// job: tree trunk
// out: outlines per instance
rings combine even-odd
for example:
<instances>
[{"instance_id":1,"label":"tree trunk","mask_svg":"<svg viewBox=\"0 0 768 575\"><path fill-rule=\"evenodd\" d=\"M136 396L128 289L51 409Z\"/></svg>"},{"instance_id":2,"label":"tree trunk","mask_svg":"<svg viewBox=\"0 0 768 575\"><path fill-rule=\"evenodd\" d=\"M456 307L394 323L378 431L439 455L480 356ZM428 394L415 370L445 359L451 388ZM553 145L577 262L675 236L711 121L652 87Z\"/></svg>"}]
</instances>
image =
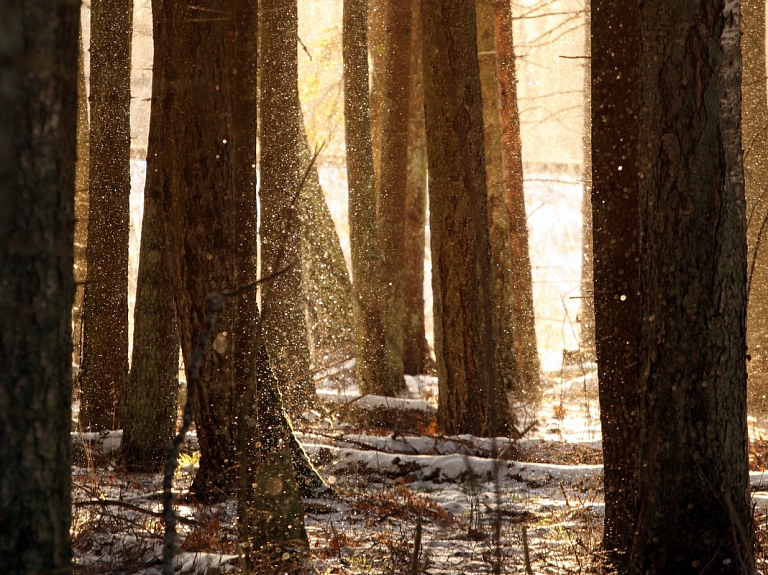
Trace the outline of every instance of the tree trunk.
<instances>
[{"instance_id":1,"label":"tree trunk","mask_svg":"<svg viewBox=\"0 0 768 575\"><path fill-rule=\"evenodd\" d=\"M71 468L72 334L71 315L74 292L73 267L75 169L76 157L79 4L70 2L3 3L2 91L0 96L0 243L0 419L0 563L3 573L14 575L71 571L70 529L71 509Z\"/></svg>"},{"instance_id":2,"label":"tree trunk","mask_svg":"<svg viewBox=\"0 0 768 575\"><path fill-rule=\"evenodd\" d=\"M78 44L79 48L78 67L78 113L77 136L77 161L75 169L75 195L74 204L75 214L74 265L75 295L73 309L73 363L79 370L82 360L82 310L87 272L86 246L87 242L89 174L89 154L90 150L89 135L89 122L88 99L84 67L84 52L82 40L82 26L81 24Z\"/></svg>"},{"instance_id":3,"label":"tree trunk","mask_svg":"<svg viewBox=\"0 0 768 575\"><path fill-rule=\"evenodd\" d=\"M385 334L387 372L385 376L385 387L376 391L381 394L393 396L404 387L403 368L404 288L404 263L405 217L408 156L408 136L410 77L411 3L400 0L388 0L386 10L383 103L381 130L381 151L378 193L378 211L377 228L381 284L379 293Z\"/></svg>"},{"instance_id":4,"label":"tree trunk","mask_svg":"<svg viewBox=\"0 0 768 575\"><path fill-rule=\"evenodd\" d=\"M372 149L373 167L375 178L375 190L379 190L381 160L381 151L384 109L385 105L385 64L387 45L386 31L388 0L367 0L367 50L370 76L370 98L369 103L371 143ZM366 10L365 6L361 9Z\"/></svg>"},{"instance_id":5,"label":"tree trunk","mask_svg":"<svg viewBox=\"0 0 768 575\"><path fill-rule=\"evenodd\" d=\"M305 315L298 208L301 181L300 164L300 106L298 96L298 14L296 0L264 0L261 9L260 31L261 37L261 182L260 191L261 207L262 275L269 275L291 265L284 273L262 286L263 321L267 347L275 374L280 384L289 413L295 417L312 407L317 401L313 380L310 375L310 356Z\"/></svg>"},{"instance_id":6,"label":"tree trunk","mask_svg":"<svg viewBox=\"0 0 768 575\"><path fill-rule=\"evenodd\" d=\"M745 190L747 201L748 281L748 303L747 332L750 361L748 365L748 387L750 407L760 412L768 412L768 289L768 251L766 247L768 240L768 166L768 101L766 94L765 0L742 0L742 31L741 44L743 55L742 108L742 121L744 156Z\"/></svg>"},{"instance_id":7,"label":"tree trunk","mask_svg":"<svg viewBox=\"0 0 768 575\"><path fill-rule=\"evenodd\" d=\"M719 573L753 572L754 564L747 453L745 338L746 278L746 248L744 190L740 126L740 94L739 3L650 0L640 5L640 60L641 80L638 154L641 244L640 250L643 324L640 348L639 506L630 562L631 572L697 574L711 566Z\"/></svg>"},{"instance_id":8,"label":"tree trunk","mask_svg":"<svg viewBox=\"0 0 768 575\"><path fill-rule=\"evenodd\" d=\"M412 13L410 67L410 93L408 139L408 155L405 212L404 271L403 369L407 375L421 375L430 373L434 367L426 337L424 287L425 231L427 212L427 169L426 130L424 112L424 78L423 74L421 0L412 0Z\"/></svg>"},{"instance_id":9,"label":"tree trunk","mask_svg":"<svg viewBox=\"0 0 768 575\"><path fill-rule=\"evenodd\" d=\"M316 164L309 169L313 156L303 125L302 117L300 172L307 175L299 203L299 213L302 253L301 257L307 313L308 331L311 341L312 371L354 357L354 325L352 303L352 288L347 267L333 220L320 183Z\"/></svg>"},{"instance_id":10,"label":"tree trunk","mask_svg":"<svg viewBox=\"0 0 768 575\"><path fill-rule=\"evenodd\" d=\"M423 16L426 119L429 162L429 192L435 328L435 346L439 384L439 423L447 433L506 434L509 429L509 410L503 387L496 380L493 369L494 345L492 330L493 297L491 291L490 254L483 146L482 100L477 56L476 27L474 0L425 0Z\"/></svg>"},{"instance_id":11,"label":"tree trunk","mask_svg":"<svg viewBox=\"0 0 768 575\"><path fill-rule=\"evenodd\" d=\"M343 15L343 42L345 129L349 196L349 220L354 300L356 355L356 372L363 393L371 393L384 388L386 370L384 336L377 286L378 256L376 229L376 190L372 154L369 100L369 86L366 0L344 0Z\"/></svg>"},{"instance_id":12,"label":"tree trunk","mask_svg":"<svg viewBox=\"0 0 768 575\"><path fill-rule=\"evenodd\" d=\"M627 3L622 0L592 0L592 109L592 211L595 335L603 440L605 498L605 524L603 544L611 562L624 573L633 536L637 494L636 470L637 462L639 362L639 339L642 326L638 249L639 235L638 192L639 180L637 160L640 77L638 46L640 42L638 3Z\"/></svg>"},{"instance_id":13,"label":"tree trunk","mask_svg":"<svg viewBox=\"0 0 768 575\"><path fill-rule=\"evenodd\" d=\"M169 243L166 234L166 216L162 205L170 193L167 167L174 161L168 150L172 127L167 124L171 121L162 105L164 95L169 90L159 64L152 78L152 103L147 154L147 164L136 302L134 314L134 329L130 381L123 399L123 460L128 469L134 471L158 471L163 468L166 457L166 446L173 438L177 416L179 356L179 338L176 310L169 271ZM155 23L155 62L164 62L167 57L165 42L161 42L162 32Z\"/></svg>"},{"instance_id":14,"label":"tree trunk","mask_svg":"<svg viewBox=\"0 0 768 575\"><path fill-rule=\"evenodd\" d=\"M494 0L476 0L477 21L478 55L482 93L484 136L484 147L486 166L486 184L488 192L488 217L491 251L491 282L493 293L494 309L492 317L495 346L494 366L496 377L500 378L506 389L520 394L514 328L516 319L512 253L510 242L512 237L510 223L505 201L505 188L502 151L502 138L499 83L497 79L497 55L494 31L495 19Z\"/></svg>"},{"instance_id":15,"label":"tree trunk","mask_svg":"<svg viewBox=\"0 0 768 575\"><path fill-rule=\"evenodd\" d=\"M87 255L88 277L83 302L83 359L79 376L81 391L80 423L83 429L100 430L117 428L120 420L118 405L128 377L128 265L130 174L130 54L132 23L132 0L94 0L91 5L90 142L90 180Z\"/></svg>"},{"instance_id":16,"label":"tree trunk","mask_svg":"<svg viewBox=\"0 0 768 575\"><path fill-rule=\"evenodd\" d=\"M517 95L517 88L511 7L509 2L494 0L495 14L496 74L498 81L500 114L501 120L501 141L504 176L504 194L510 229L512 291L514 299L514 322L512 326L516 358L518 399L537 400L540 394L540 367L537 349L527 222L524 192L521 131Z\"/></svg>"}]
</instances>

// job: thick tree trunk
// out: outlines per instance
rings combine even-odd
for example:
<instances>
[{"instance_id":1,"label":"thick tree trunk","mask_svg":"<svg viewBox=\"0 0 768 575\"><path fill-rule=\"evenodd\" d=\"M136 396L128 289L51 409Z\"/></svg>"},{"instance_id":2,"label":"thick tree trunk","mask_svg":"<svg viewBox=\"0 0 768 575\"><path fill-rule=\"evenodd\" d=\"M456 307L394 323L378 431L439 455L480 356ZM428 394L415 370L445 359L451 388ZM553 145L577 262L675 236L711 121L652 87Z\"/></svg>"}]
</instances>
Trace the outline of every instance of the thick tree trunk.
<instances>
[{"instance_id":1,"label":"thick tree trunk","mask_svg":"<svg viewBox=\"0 0 768 575\"><path fill-rule=\"evenodd\" d=\"M532 289L532 281L524 191L521 130L518 105L512 18L510 2L494 0L495 16L496 74L498 82L501 125L501 141L504 176L504 197L509 220L510 234L512 292L514 299L514 322L512 326L517 368L517 397L528 401L537 400L540 394L540 366L538 357Z\"/></svg>"},{"instance_id":2,"label":"thick tree trunk","mask_svg":"<svg viewBox=\"0 0 768 575\"><path fill-rule=\"evenodd\" d=\"M637 494L636 469L637 463L639 360L639 339L642 326L638 249L639 235L638 192L639 181L637 160L640 77L638 45L640 41L638 4L618 0L592 0L592 139L592 212L595 333L603 440L605 499L604 548L617 568L625 570L634 531Z\"/></svg>"},{"instance_id":3,"label":"thick tree trunk","mask_svg":"<svg viewBox=\"0 0 768 575\"><path fill-rule=\"evenodd\" d=\"M317 399L313 380L310 375L310 356L305 313L301 257L301 238L298 208L301 181L300 164L300 107L298 95L298 14L296 0L264 0L261 9L260 29L261 39L261 180L260 193L261 205L262 275L269 275L291 265L286 271L262 287L262 300L265 340L275 374L280 384L288 411L293 416L299 415L315 404Z\"/></svg>"},{"instance_id":4,"label":"thick tree trunk","mask_svg":"<svg viewBox=\"0 0 768 575\"><path fill-rule=\"evenodd\" d=\"M476 26L474 0L425 0L423 16L426 118L429 161L429 193L435 317L435 346L439 384L439 422L447 433L504 434L509 431L509 410L503 386L493 375L494 342L492 332L493 297L491 291L490 254L483 146L482 100L477 56Z\"/></svg>"},{"instance_id":5,"label":"thick tree trunk","mask_svg":"<svg viewBox=\"0 0 768 575\"><path fill-rule=\"evenodd\" d=\"M426 337L425 322L424 279L425 230L427 213L427 149L424 110L424 84L422 46L422 0L412 0L412 13L410 67L410 93L408 139L408 156L405 211L404 270L403 372L410 375L429 374L434 367Z\"/></svg>"},{"instance_id":6,"label":"thick tree trunk","mask_svg":"<svg viewBox=\"0 0 768 575\"><path fill-rule=\"evenodd\" d=\"M354 357L354 324L352 304L352 288L347 267L333 220L326 202L316 166L309 167L313 157L302 121L301 142L300 173L306 177L299 204L299 212L302 254L301 259L307 312L308 330L311 339L312 371Z\"/></svg>"},{"instance_id":7,"label":"thick tree trunk","mask_svg":"<svg viewBox=\"0 0 768 575\"><path fill-rule=\"evenodd\" d=\"M741 44L743 55L742 114L745 184L747 203L748 279L748 302L747 333L750 361L748 365L748 393L750 408L762 412L768 411L768 288L768 248L768 142L768 101L766 93L765 0L742 0L742 31Z\"/></svg>"},{"instance_id":8,"label":"thick tree trunk","mask_svg":"<svg viewBox=\"0 0 768 575\"><path fill-rule=\"evenodd\" d=\"M88 209L89 175L89 155L90 151L89 136L89 118L88 101L84 65L84 52L82 40L82 25L79 36L78 81L78 113L77 136L77 161L75 169L75 215L74 262L75 296L73 307L73 363L79 370L82 360L82 311L85 282L87 278L87 261L86 257Z\"/></svg>"},{"instance_id":9,"label":"thick tree trunk","mask_svg":"<svg viewBox=\"0 0 768 575\"><path fill-rule=\"evenodd\" d=\"M83 429L99 430L116 428L120 420L118 407L128 376L128 265L130 175L130 51L133 12L131 0L94 0L91 5L90 142L90 179L87 254L88 277L83 301L83 357L79 377L81 392L80 422Z\"/></svg>"},{"instance_id":10,"label":"thick tree trunk","mask_svg":"<svg viewBox=\"0 0 768 575\"><path fill-rule=\"evenodd\" d=\"M74 293L73 270L75 167L76 158L78 42L79 4L70 2L26 2L3 3L3 40L0 63L3 86L0 99L0 241L0 443L0 561L3 574L70 572L71 466L72 337L71 314Z\"/></svg>"},{"instance_id":11,"label":"thick tree trunk","mask_svg":"<svg viewBox=\"0 0 768 575\"><path fill-rule=\"evenodd\" d=\"M476 0L477 19L478 55L482 93L484 136L484 147L486 166L486 184L488 192L488 217L491 251L491 273L494 307L492 318L495 347L494 367L496 376L500 378L507 390L520 392L514 332L516 320L512 252L510 241L512 236L510 223L505 201L505 187L502 151L502 137L499 83L497 77L497 55L495 37L495 21L494 0Z\"/></svg>"},{"instance_id":12,"label":"thick tree trunk","mask_svg":"<svg viewBox=\"0 0 768 575\"><path fill-rule=\"evenodd\" d=\"M394 395L404 387L403 368L404 288L404 265L405 217L408 156L408 136L410 77L411 3L400 0L388 0L386 10L383 103L381 131L381 153L379 174L377 231L380 260L381 287L380 298L386 345L386 364L385 387L376 391L385 395Z\"/></svg>"},{"instance_id":13,"label":"thick tree trunk","mask_svg":"<svg viewBox=\"0 0 768 575\"><path fill-rule=\"evenodd\" d=\"M168 89L164 75L159 65L152 79L153 104L151 110L147 157L147 164L137 289L130 379L123 399L123 458L127 469L135 471L158 471L163 468L166 456L166 446L173 438L177 416L179 356L179 337L176 311L169 269L170 246L166 233L166 216L162 205L170 193L167 167L174 162L168 148L172 127L163 105L163 98ZM167 58L165 42L155 41L155 62L163 62ZM162 39L162 32L155 24L155 39Z\"/></svg>"},{"instance_id":14,"label":"thick tree trunk","mask_svg":"<svg viewBox=\"0 0 768 575\"><path fill-rule=\"evenodd\" d=\"M166 49L155 51L152 82L164 88L161 94L153 93L153 118L165 117L168 123L162 142L163 155L148 157L148 171L166 171L168 193L164 197L170 274L172 278L182 352L187 370L208 313L206 296L236 287L236 252L235 225L231 207L234 201L231 149L231 108L225 56L225 24L200 18L198 12L174 2L153 0L155 45L164 45ZM233 467L241 391L235 385L233 369L233 326L237 300L229 300L218 319L213 344L204 354L199 384L192 390L196 425L201 452L201 463L192 488L199 497L220 497L233 492L235 483ZM225 0L206 3L207 10L226 10Z\"/></svg>"},{"instance_id":15,"label":"thick tree trunk","mask_svg":"<svg viewBox=\"0 0 768 575\"><path fill-rule=\"evenodd\" d=\"M719 573L741 573L754 571L753 530L750 508L747 450L745 350L746 267L745 214L741 140L739 3L650 0L640 5L641 79L638 155L640 203L642 306L643 325L640 348L639 508L630 562L632 572L697 574L711 566Z\"/></svg>"},{"instance_id":16,"label":"thick tree trunk","mask_svg":"<svg viewBox=\"0 0 768 575\"><path fill-rule=\"evenodd\" d=\"M349 218L354 304L356 352L356 372L363 393L371 393L384 388L386 370L384 336L377 286L378 256L376 229L376 190L372 154L369 90L367 23L367 0L344 0L343 18L344 103L349 199Z\"/></svg>"}]
</instances>

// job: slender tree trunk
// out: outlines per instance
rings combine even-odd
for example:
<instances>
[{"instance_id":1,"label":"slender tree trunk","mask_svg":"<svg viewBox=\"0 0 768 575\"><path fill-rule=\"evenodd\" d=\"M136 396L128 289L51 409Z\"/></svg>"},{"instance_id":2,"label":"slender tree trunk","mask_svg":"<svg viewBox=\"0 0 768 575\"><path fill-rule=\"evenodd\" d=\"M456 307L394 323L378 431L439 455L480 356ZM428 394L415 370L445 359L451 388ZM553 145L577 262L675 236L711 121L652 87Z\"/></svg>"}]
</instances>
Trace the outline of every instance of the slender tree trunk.
<instances>
[{"instance_id":1,"label":"slender tree trunk","mask_svg":"<svg viewBox=\"0 0 768 575\"><path fill-rule=\"evenodd\" d=\"M476 27L474 0L425 0L423 16L426 118L429 161L429 195L435 313L435 341L439 387L438 421L447 433L504 434L509 430L509 410L503 387L493 375L494 342L492 332L493 297L491 291L490 254L483 145L482 99L477 56Z\"/></svg>"},{"instance_id":2,"label":"slender tree trunk","mask_svg":"<svg viewBox=\"0 0 768 575\"><path fill-rule=\"evenodd\" d=\"M432 371L434 367L426 337L425 322L424 277L425 231L427 212L427 149L424 110L424 78L423 74L421 0L412 0L412 13L410 67L410 93L408 139L408 157L405 213L404 266L404 316L403 339L403 367L406 374L415 375L426 374Z\"/></svg>"},{"instance_id":3,"label":"slender tree trunk","mask_svg":"<svg viewBox=\"0 0 768 575\"><path fill-rule=\"evenodd\" d=\"M593 286L594 282L593 254L592 179L592 129L591 100L592 96L591 49L592 36L591 17L591 5L587 4L585 11L584 78L584 110L583 156L581 173L583 186L582 211L581 297L578 315L579 331L579 349L582 361L596 361L595 343L595 310Z\"/></svg>"},{"instance_id":4,"label":"slender tree trunk","mask_svg":"<svg viewBox=\"0 0 768 575\"><path fill-rule=\"evenodd\" d=\"M349 219L352 269L355 305L356 372L363 393L371 393L384 388L386 371L384 335L377 288L378 252L376 230L376 194L371 141L371 125L369 111L369 86L366 0L344 0L343 17L343 39L345 128L349 195Z\"/></svg>"},{"instance_id":5,"label":"slender tree trunk","mask_svg":"<svg viewBox=\"0 0 768 575\"><path fill-rule=\"evenodd\" d=\"M741 114L740 92L739 3L649 0L640 6L640 60L641 80L638 155L640 205L642 302L643 325L640 348L639 506L630 562L631 572L697 574L711 566L719 573L743 573L755 570L747 456L745 340L746 278L746 232L740 124Z\"/></svg>"},{"instance_id":6,"label":"slender tree trunk","mask_svg":"<svg viewBox=\"0 0 768 575\"><path fill-rule=\"evenodd\" d=\"M750 360L748 364L749 382L748 390L750 407L761 412L768 412L768 289L768 249L768 170L768 100L766 94L765 0L742 0L742 31L741 44L743 55L742 108L742 121L744 156L745 190L747 201L748 281L748 303L747 332Z\"/></svg>"},{"instance_id":7,"label":"slender tree trunk","mask_svg":"<svg viewBox=\"0 0 768 575\"><path fill-rule=\"evenodd\" d=\"M300 196L299 211L301 242L301 258L306 302L308 331L311 337L312 370L316 370L328 365L354 357L354 325L352 303L352 288L346 264L336 229L321 186L316 165L309 168L313 158L301 118L301 141L300 174L308 174Z\"/></svg>"},{"instance_id":8,"label":"slender tree trunk","mask_svg":"<svg viewBox=\"0 0 768 575\"><path fill-rule=\"evenodd\" d=\"M84 52L82 40L82 26L81 24L78 44L79 48L78 67L78 113L77 136L77 161L75 169L75 228L74 261L75 295L73 310L73 364L79 368L82 361L82 310L87 272L86 246L87 242L89 175L89 115L87 90L84 67Z\"/></svg>"},{"instance_id":9,"label":"slender tree trunk","mask_svg":"<svg viewBox=\"0 0 768 575\"><path fill-rule=\"evenodd\" d=\"M626 571L636 515L637 485L636 479L639 395L639 341L642 325L639 266L638 149L640 75L638 46L640 42L639 5L618 0L592 0L591 70L592 82L592 213L595 334L603 441L605 497L605 524L603 544L611 562L622 571Z\"/></svg>"},{"instance_id":10,"label":"slender tree trunk","mask_svg":"<svg viewBox=\"0 0 768 575\"><path fill-rule=\"evenodd\" d=\"M70 571L71 468L72 334L74 211L76 149L79 4L70 2L26 2L3 3L3 43L0 70L4 83L0 98L0 239L0 441L0 557L3 574L16 575Z\"/></svg>"},{"instance_id":11,"label":"slender tree trunk","mask_svg":"<svg viewBox=\"0 0 768 575\"><path fill-rule=\"evenodd\" d=\"M147 164L136 302L134 314L134 331L130 379L123 400L123 456L126 467L134 471L158 471L164 467L167 445L173 438L177 416L179 356L179 337L176 310L169 267L170 246L166 233L166 216L163 206L165 200L170 194L167 166L173 162L173 156L169 154L168 143L172 133L171 121L162 105L164 95L169 90L162 70L159 65L152 77L152 99L147 155ZM155 41L155 63L165 61L167 57L165 42ZM155 38L159 40L163 34L155 23Z\"/></svg>"},{"instance_id":12,"label":"slender tree trunk","mask_svg":"<svg viewBox=\"0 0 768 575\"><path fill-rule=\"evenodd\" d=\"M405 220L408 155L408 137L410 78L411 4L400 0L388 0L386 11L383 103L381 131L381 151L378 193L378 212L377 229L380 258L381 289L380 298L385 333L387 373L385 377L385 388L376 391L385 395L394 395L404 387L403 364Z\"/></svg>"},{"instance_id":13,"label":"slender tree trunk","mask_svg":"<svg viewBox=\"0 0 768 575\"><path fill-rule=\"evenodd\" d=\"M261 155L261 228L262 248L261 255L263 275L268 275L288 266L292 267L262 287L265 339L275 374L280 384L289 413L295 417L313 406L317 400L313 380L309 374L310 356L305 315L301 254L301 238L298 208L301 181L300 166L300 106L298 96L298 14L296 0L264 0L261 11Z\"/></svg>"},{"instance_id":14,"label":"slender tree trunk","mask_svg":"<svg viewBox=\"0 0 768 575\"><path fill-rule=\"evenodd\" d=\"M367 47L370 78L369 102L371 139L373 163L375 178L375 190L379 190L381 160L381 153L383 122L385 103L385 62L387 55L387 35L386 30L387 20L388 0L367 0Z\"/></svg>"},{"instance_id":15,"label":"slender tree trunk","mask_svg":"<svg viewBox=\"0 0 768 575\"><path fill-rule=\"evenodd\" d=\"M91 5L90 142L90 180L87 252L88 273L83 306L83 358L79 378L81 390L80 422L84 429L100 430L117 428L120 418L117 407L128 377L128 263L130 172L130 54L132 23L132 0L94 0Z\"/></svg>"},{"instance_id":16,"label":"slender tree trunk","mask_svg":"<svg viewBox=\"0 0 768 575\"><path fill-rule=\"evenodd\" d=\"M499 83L497 77L497 54L495 38L495 19L494 0L476 0L478 45L477 45L482 93L484 136L484 148L486 164L486 184L488 192L488 217L491 251L491 274L494 306L493 320L493 336L496 344L494 362L495 373L505 385L506 389L520 394L520 384L518 380L517 353L514 336L516 319L512 253L510 242L512 236L509 218L505 202L505 189L502 147L502 137Z\"/></svg>"},{"instance_id":17,"label":"slender tree trunk","mask_svg":"<svg viewBox=\"0 0 768 575\"><path fill-rule=\"evenodd\" d=\"M537 400L540 394L540 366L538 357L532 289L532 281L523 180L522 145L518 104L511 7L509 2L494 0L495 14L496 74L498 81L501 124L501 140L504 175L504 194L510 229L512 291L514 298L514 322L512 326L516 357L518 397L528 400Z\"/></svg>"}]
</instances>

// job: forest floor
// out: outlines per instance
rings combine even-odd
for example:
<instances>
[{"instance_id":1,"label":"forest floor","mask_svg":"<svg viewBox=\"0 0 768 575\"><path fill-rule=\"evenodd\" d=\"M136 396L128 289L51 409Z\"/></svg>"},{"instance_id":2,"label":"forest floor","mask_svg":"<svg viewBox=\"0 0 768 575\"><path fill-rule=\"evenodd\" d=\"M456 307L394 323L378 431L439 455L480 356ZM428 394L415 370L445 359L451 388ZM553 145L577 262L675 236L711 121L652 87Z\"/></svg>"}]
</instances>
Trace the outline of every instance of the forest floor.
<instances>
[{"instance_id":1,"label":"forest floor","mask_svg":"<svg viewBox=\"0 0 768 575\"><path fill-rule=\"evenodd\" d=\"M601 434L595 370L591 367L546 376L541 401L535 406L517 405L518 428L526 431L522 440L443 436L434 425L436 382L432 377L407 378L408 390L401 399L361 396L344 368L317 380L323 408L295 423L297 435L331 489L326 496L304 500L310 549L307 572L323 574L410 574L418 523L422 530L418 554L418 572L432 574L485 573L602 573L601 543L603 514ZM156 474L125 475L117 464L121 431L100 434L73 434L76 464L73 468L73 541L77 573L160 573L163 529L160 497L162 478ZM230 501L215 505L179 504L181 552L177 558L177 573L240 573L234 501ZM768 432L751 419L751 481L759 545L766 546L768 527L768 473L762 474L768 460ZM181 460L174 487L181 493L190 484L199 460L194 434ZM760 570L768 572L766 552L758 552Z\"/></svg>"}]
</instances>

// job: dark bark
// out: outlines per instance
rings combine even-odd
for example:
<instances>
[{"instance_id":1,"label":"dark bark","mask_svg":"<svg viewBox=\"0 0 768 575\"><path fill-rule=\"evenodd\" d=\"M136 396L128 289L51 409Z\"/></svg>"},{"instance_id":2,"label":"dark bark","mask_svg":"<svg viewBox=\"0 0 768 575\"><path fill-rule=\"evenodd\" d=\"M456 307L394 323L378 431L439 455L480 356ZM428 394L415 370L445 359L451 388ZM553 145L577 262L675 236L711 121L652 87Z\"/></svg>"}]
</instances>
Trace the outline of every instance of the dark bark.
<instances>
[{"instance_id":1,"label":"dark bark","mask_svg":"<svg viewBox=\"0 0 768 575\"><path fill-rule=\"evenodd\" d=\"M592 111L592 213L595 334L603 439L604 471L606 513L603 545L615 565L624 570L632 539L636 514L637 487L636 476L638 434L639 338L642 325L639 269L638 158L638 129L640 78L638 45L640 40L638 4L616 0L592 0Z\"/></svg>"},{"instance_id":2,"label":"dark bark","mask_svg":"<svg viewBox=\"0 0 768 575\"><path fill-rule=\"evenodd\" d=\"M432 372L434 365L426 337L425 322L424 280L425 229L427 214L427 157L426 130L424 112L424 79L423 74L421 0L412 0L412 12L410 68L410 95L408 137L408 158L405 214L404 267L404 314L403 337L403 363L404 373L411 375L427 374Z\"/></svg>"},{"instance_id":3,"label":"dark bark","mask_svg":"<svg viewBox=\"0 0 768 575\"><path fill-rule=\"evenodd\" d=\"M741 112L740 94L739 3L649 0L640 8L641 80L638 151L641 245L640 250L643 324L640 346L640 375L639 502L636 528L630 558L630 570L643 573L698 574L710 567L716 573L741 573L754 571L753 536L748 479L745 364L746 252L745 213L740 124Z\"/></svg>"},{"instance_id":4,"label":"dark bark","mask_svg":"<svg viewBox=\"0 0 768 575\"><path fill-rule=\"evenodd\" d=\"M424 60L426 115L429 167L429 190L435 329L435 348L440 389L438 421L447 433L504 434L509 430L509 410L503 387L495 378L493 369L494 347L491 316L493 308L490 280L490 254L483 146L482 104L477 51L474 0L425 0L423 6Z\"/></svg>"},{"instance_id":5,"label":"dark bark","mask_svg":"<svg viewBox=\"0 0 768 575\"><path fill-rule=\"evenodd\" d=\"M289 265L293 267L262 287L265 340L275 374L280 384L288 411L294 417L316 404L317 399L313 380L309 374L310 356L305 315L301 254L301 240L298 204L300 181L300 107L298 95L298 13L296 0L264 0L261 9L260 27L261 43L261 182L260 191L261 207L262 275L268 275Z\"/></svg>"},{"instance_id":6,"label":"dark bark","mask_svg":"<svg viewBox=\"0 0 768 575\"><path fill-rule=\"evenodd\" d=\"M517 373L516 392L519 399L536 401L540 394L540 369L537 344L532 289L532 280L523 181L522 145L517 90L511 7L509 2L494 0L495 13L496 74L498 82L501 123L501 141L504 176L504 195L510 230L511 270L512 292L514 299L514 321L512 325Z\"/></svg>"},{"instance_id":7,"label":"dark bark","mask_svg":"<svg viewBox=\"0 0 768 575\"><path fill-rule=\"evenodd\" d=\"M371 393L384 388L386 371L384 335L377 288L378 252L376 230L376 190L372 154L369 91L367 22L367 0L345 0L343 10L343 45L345 128L349 198L349 218L354 304L357 376L363 393Z\"/></svg>"},{"instance_id":8,"label":"dark bark","mask_svg":"<svg viewBox=\"0 0 768 575\"><path fill-rule=\"evenodd\" d=\"M78 32L79 6L76 2L2 2L3 32L0 65L3 89L0 95L0 312L0 506L0 566L9 575L69 571L71 564L70 535L71 503L71 451L72 335L74 208L77 114Z\"/></svg>"},{"instance_id":9,"label":"dark bark","mask_svg":"<svg viewBox=\"0 0 768 575\"><path fill-rule=\"evenodd\" d=\"M383 107L381 117L381 150L379 175L377 228L381 283L379 295L385 334L387 372L383 388L375 391L384 395L394 395L404 387L403 367L404 281L404 263L405 219L408 154L408 134L410 78L411 4L400 0L388 0L386 9L383 96Z\"/></svg>"},{"instance_id":10,"label":"dark bark","mask_svg":"<svg viewBox=\"0 0 768 575\"><path fill-rule=\"evenodd\" d=\"M765 288L768 283L768 228L768 113L768 101L766 93L765 0L742 0L742 32L741 43L743 55L742 108L742 119L745 183L747 206L748 274L748 301L747 334L750 360L748 364L748 394L750 408L762 412L768 411L768 292Z\"/></svg>"},{"instance_id":11,"label":"dark bark","mask_svg":"<svg viewBox=\"0 0 768 575\"><path fill-rule=\"evenodd\" d=\"M131 0L94 0L91 5L90 140L90 175L87 256L88 275L83 302L83 358L79 375L81 394L80 422L83 429L101 430L118 428L120 420L118 405L128 377L128 263L130 172L130 52L133 13Z\"/></svg>"},{"instance_id":12,"label":"dark bark","mask_svg":"<svg viewBox=\"0 0 768 575\"><path fill-rule=\"evenodd\" d=\"M150 118L144 203L136 301L130 378L123 401L123 458L127 469L138 471L159 471L165 463L166 446L173 438L177 416L179 356L179 337L172 283L169 271L169 253L170 245L166 236L166 216L162 205L170 193L167 167L174 161L167 151L171 126L162 106L163 98L168 89L162 71L159 67L153 77L152 93L153 101ZM166 60L165 43L158 41L155 45L155 62L162 62ZM156 30L155 37L160 38L161 31Z\"/></svg>"}]
</instances>

